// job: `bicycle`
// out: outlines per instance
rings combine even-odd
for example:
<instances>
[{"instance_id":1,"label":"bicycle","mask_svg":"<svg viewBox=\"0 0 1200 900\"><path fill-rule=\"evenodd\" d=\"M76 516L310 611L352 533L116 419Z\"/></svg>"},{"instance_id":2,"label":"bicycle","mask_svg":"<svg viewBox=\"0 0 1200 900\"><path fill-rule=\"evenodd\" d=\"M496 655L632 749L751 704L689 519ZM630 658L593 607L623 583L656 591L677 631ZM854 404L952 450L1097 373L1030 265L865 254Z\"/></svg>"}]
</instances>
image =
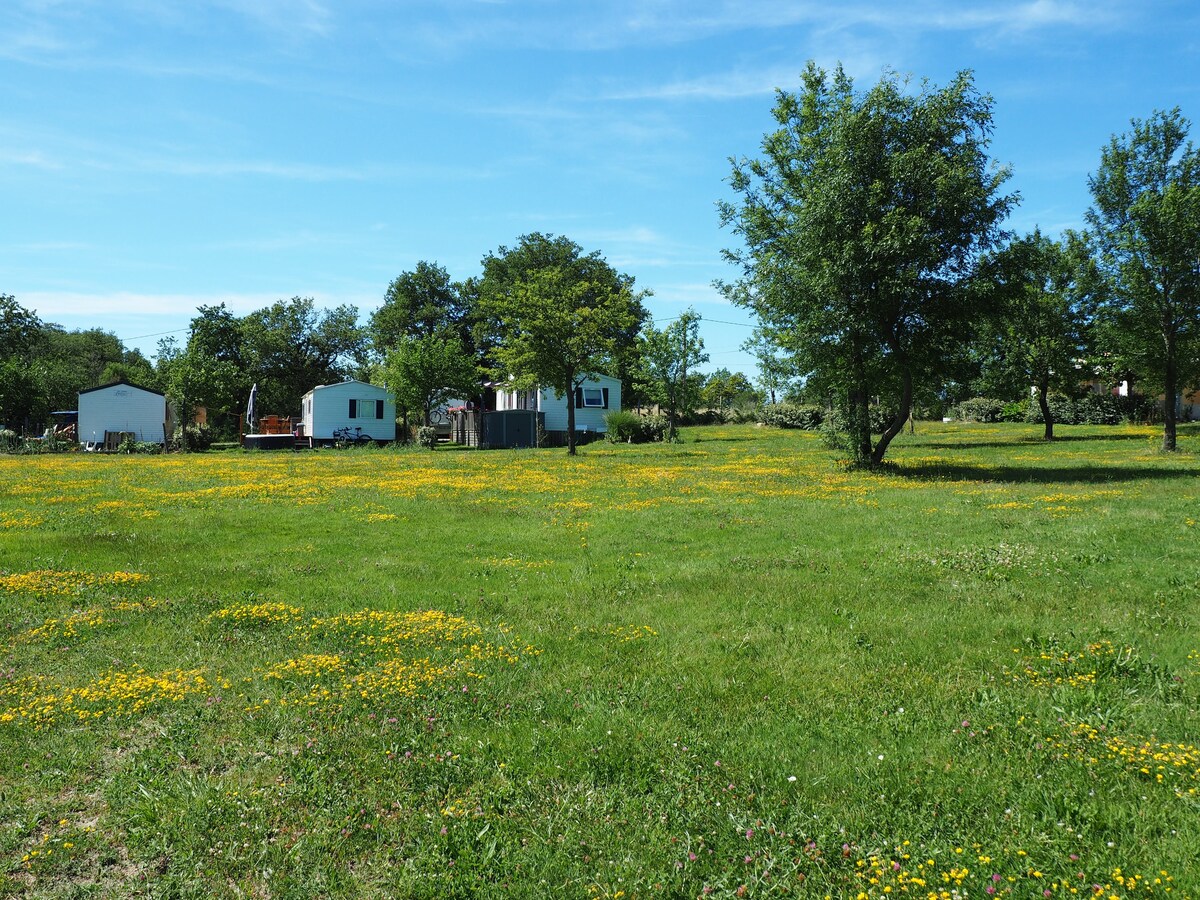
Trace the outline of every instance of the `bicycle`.
<instances>
[{"instance_id":1,"label":"bicycle","mask_svg":"<svg viewBox=\"0 0 1200 900\"><path fill-rule=\"evenodd\" d=\"M373 443L373 439L367 434L363 432L361 427L356 427L352 429L348 426L333 431L333 437L336 447L360 446Z\"/></svg>"}]
</instances>

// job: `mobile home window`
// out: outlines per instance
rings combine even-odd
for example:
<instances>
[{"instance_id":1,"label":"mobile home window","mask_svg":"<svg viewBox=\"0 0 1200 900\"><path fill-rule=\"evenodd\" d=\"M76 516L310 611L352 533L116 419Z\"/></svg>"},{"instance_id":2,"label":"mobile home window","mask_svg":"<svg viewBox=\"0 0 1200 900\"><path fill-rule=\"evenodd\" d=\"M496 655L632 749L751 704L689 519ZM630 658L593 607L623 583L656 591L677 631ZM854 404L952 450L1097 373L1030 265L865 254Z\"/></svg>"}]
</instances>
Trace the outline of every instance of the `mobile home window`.
<instances>
[{"instance_id":1,"label":"mobile home window","mask_svg":"<svg viewBox=\"0 0 1200 900\"><path fill-rule=\"evenodd\" d=\"M583 388L583 406L589 408L603 408L604 404L603 390L599 388Z\"/></svg>"},{"instance_id":2,"label":"mobile home window","mask_svg":"<svg viewBox=\"0 0 1200 900\"><path fill-rule=\"evenodd\" d=\"M383 419L384 401L380 400L357 400L351 399L349 402L349 418L354 419Z\"/></svg>"}]
</instances>

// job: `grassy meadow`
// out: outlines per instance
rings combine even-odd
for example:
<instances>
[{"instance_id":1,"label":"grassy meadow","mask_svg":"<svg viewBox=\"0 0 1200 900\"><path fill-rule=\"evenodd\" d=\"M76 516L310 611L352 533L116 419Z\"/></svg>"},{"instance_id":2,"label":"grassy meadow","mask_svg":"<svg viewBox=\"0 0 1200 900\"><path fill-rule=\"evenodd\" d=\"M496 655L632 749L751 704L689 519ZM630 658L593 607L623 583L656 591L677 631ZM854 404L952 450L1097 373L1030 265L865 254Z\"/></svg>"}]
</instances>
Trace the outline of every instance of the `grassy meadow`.
<instances>
[{"instance_id":1,"label":"grassy meadow","mask_svg":"<svg viewBox=\"0 0 1200 900\"><path fill-rule=\"evenodd\" d=\"M882 474L845 471L814 434L738 426L688 430L678 446L588 446L573 460L562 451L362 450L288 454L230 452L150 457L81 454L0 458L0 897L832 897L1200 897L1200 431L1182 429L1179 455L1162 455L1156 429L1064 427L1053 445L1037 440L1040 427L921 423L889 452L895 468Z\"/></svg>"}]
</instances>

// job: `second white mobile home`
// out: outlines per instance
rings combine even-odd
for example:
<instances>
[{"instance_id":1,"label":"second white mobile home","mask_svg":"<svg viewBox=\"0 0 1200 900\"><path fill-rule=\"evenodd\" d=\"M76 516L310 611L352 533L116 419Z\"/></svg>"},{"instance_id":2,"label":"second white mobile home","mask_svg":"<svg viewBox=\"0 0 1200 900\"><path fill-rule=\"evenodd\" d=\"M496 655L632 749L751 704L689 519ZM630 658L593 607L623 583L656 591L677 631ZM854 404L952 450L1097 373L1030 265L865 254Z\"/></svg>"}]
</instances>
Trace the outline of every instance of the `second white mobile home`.
<instances>
[{"instance_id":1,"label":"second white mobile home","mask_svg":"<svg viewBox=\"0 0 1200 900\"><path fill-rule=\"evenodd\" d=\"M396 414L394 398L385 388L355 380L335 384L318 386L303 396L302 405L303 434L318 443L332 441L337 430L348 429L376 441L394 441L396 436Z\"/></svg>"}]
</instances>

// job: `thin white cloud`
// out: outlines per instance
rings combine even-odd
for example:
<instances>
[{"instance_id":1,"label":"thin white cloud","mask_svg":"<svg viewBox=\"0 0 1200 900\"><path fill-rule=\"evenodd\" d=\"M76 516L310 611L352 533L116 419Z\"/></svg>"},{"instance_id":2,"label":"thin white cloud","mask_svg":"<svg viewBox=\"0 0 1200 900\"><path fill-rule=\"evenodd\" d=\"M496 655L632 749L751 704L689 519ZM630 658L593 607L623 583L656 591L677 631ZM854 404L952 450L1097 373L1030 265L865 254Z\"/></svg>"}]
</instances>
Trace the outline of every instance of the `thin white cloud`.
<instances>
[{"instance_id":1,"label":"thin white cloud","mask_svg":"<svg viewBox=\"0 0 1200 900\"><path fill-rule=\"evenodd\" d=\"M382 173L379 167L371 165L328 165L266 161L262 160L197 160L162 158L147 162L143 169L172 175L210 177L260 176L274 178L316 182L339 181L359 181L377 179Z\"/></svg>"},{"instance_id":2,"label":"thin white cloud","mask_svg":"<svg viewBox=\"0 0 1200 900\"><path fill-rule=\"evenodd\" d=\"M279 294L222 293L200 294L143 293L120 291L109 292L35 291L21 293L22 306L36 310L40 318L57 322L60 317L74 319L91 317L98 323L112 317L185 315L189 320L198 306L225 304L233 313L241 315L268 306L281 298Z\"/></svg>"},{"instance_id":3,"label":"thin white cloud","mask_svg":"<svg viewBox=\"0 0 1200 900\"><path fill-rule=\"evenodd\" d=\"M39 151L0 151L0 165L24 166L49 171L59 171L65 168L63 164L47 156Z\"/></svg>"},{"instance_id":4,"label":"thin white cloud","mask_svg":"<svg viewBox=\"0 0 1200 900\"><path fill-rule=\"evenodd\" d=\"M304 36L325 37L332 33L333 15L326 5L315 0L217 0L218 5L254 22L271 32L293 38Z\"/></svg>"},{"instance_id":5,"label":"thin white cloud","mask_svg":"<svg viewBox=\"0 0 1200 900\"><path fill-rule=\"evenodd\" d=\"M1123 18L1110 4L1095 4L1087 6L1065 0L1032 0L1023 4L989 3L969 6L938 1L918 5L852 4L834 8L767 2L720 9L688 19L686 12L670 25L673 35L687 34L697 39L719 32L739 29L772 30L797 26L812 26L805 56L792 63L774 63L768 66L742 66L661 83L614 87L601 95L606 100L720 101L772 94L778 88L795 87L809 57L828 69L839 63L852 77L877 77L896 56L898 46L910 47L923 38L937 39L946 32L967 33L982 42L1029 38L1035 32L1067 28L1112 28ZM667 29L664 10L638 23L643 30Z\"/></svg>"},{"instance_id":6,"label":"thin white cloud","mask_svg":"<svg viewBox=\"0 0 1200 900\"><path fill-rule=\"evenodd\" d=\"M794 66L777 66L757 71L736 71L714 74L662 84L615 91L606 95L604 99L617 100L723 100L770 94L780 87L793 85L797 82L800 69Z\"/></svg>"}]
</instances>

